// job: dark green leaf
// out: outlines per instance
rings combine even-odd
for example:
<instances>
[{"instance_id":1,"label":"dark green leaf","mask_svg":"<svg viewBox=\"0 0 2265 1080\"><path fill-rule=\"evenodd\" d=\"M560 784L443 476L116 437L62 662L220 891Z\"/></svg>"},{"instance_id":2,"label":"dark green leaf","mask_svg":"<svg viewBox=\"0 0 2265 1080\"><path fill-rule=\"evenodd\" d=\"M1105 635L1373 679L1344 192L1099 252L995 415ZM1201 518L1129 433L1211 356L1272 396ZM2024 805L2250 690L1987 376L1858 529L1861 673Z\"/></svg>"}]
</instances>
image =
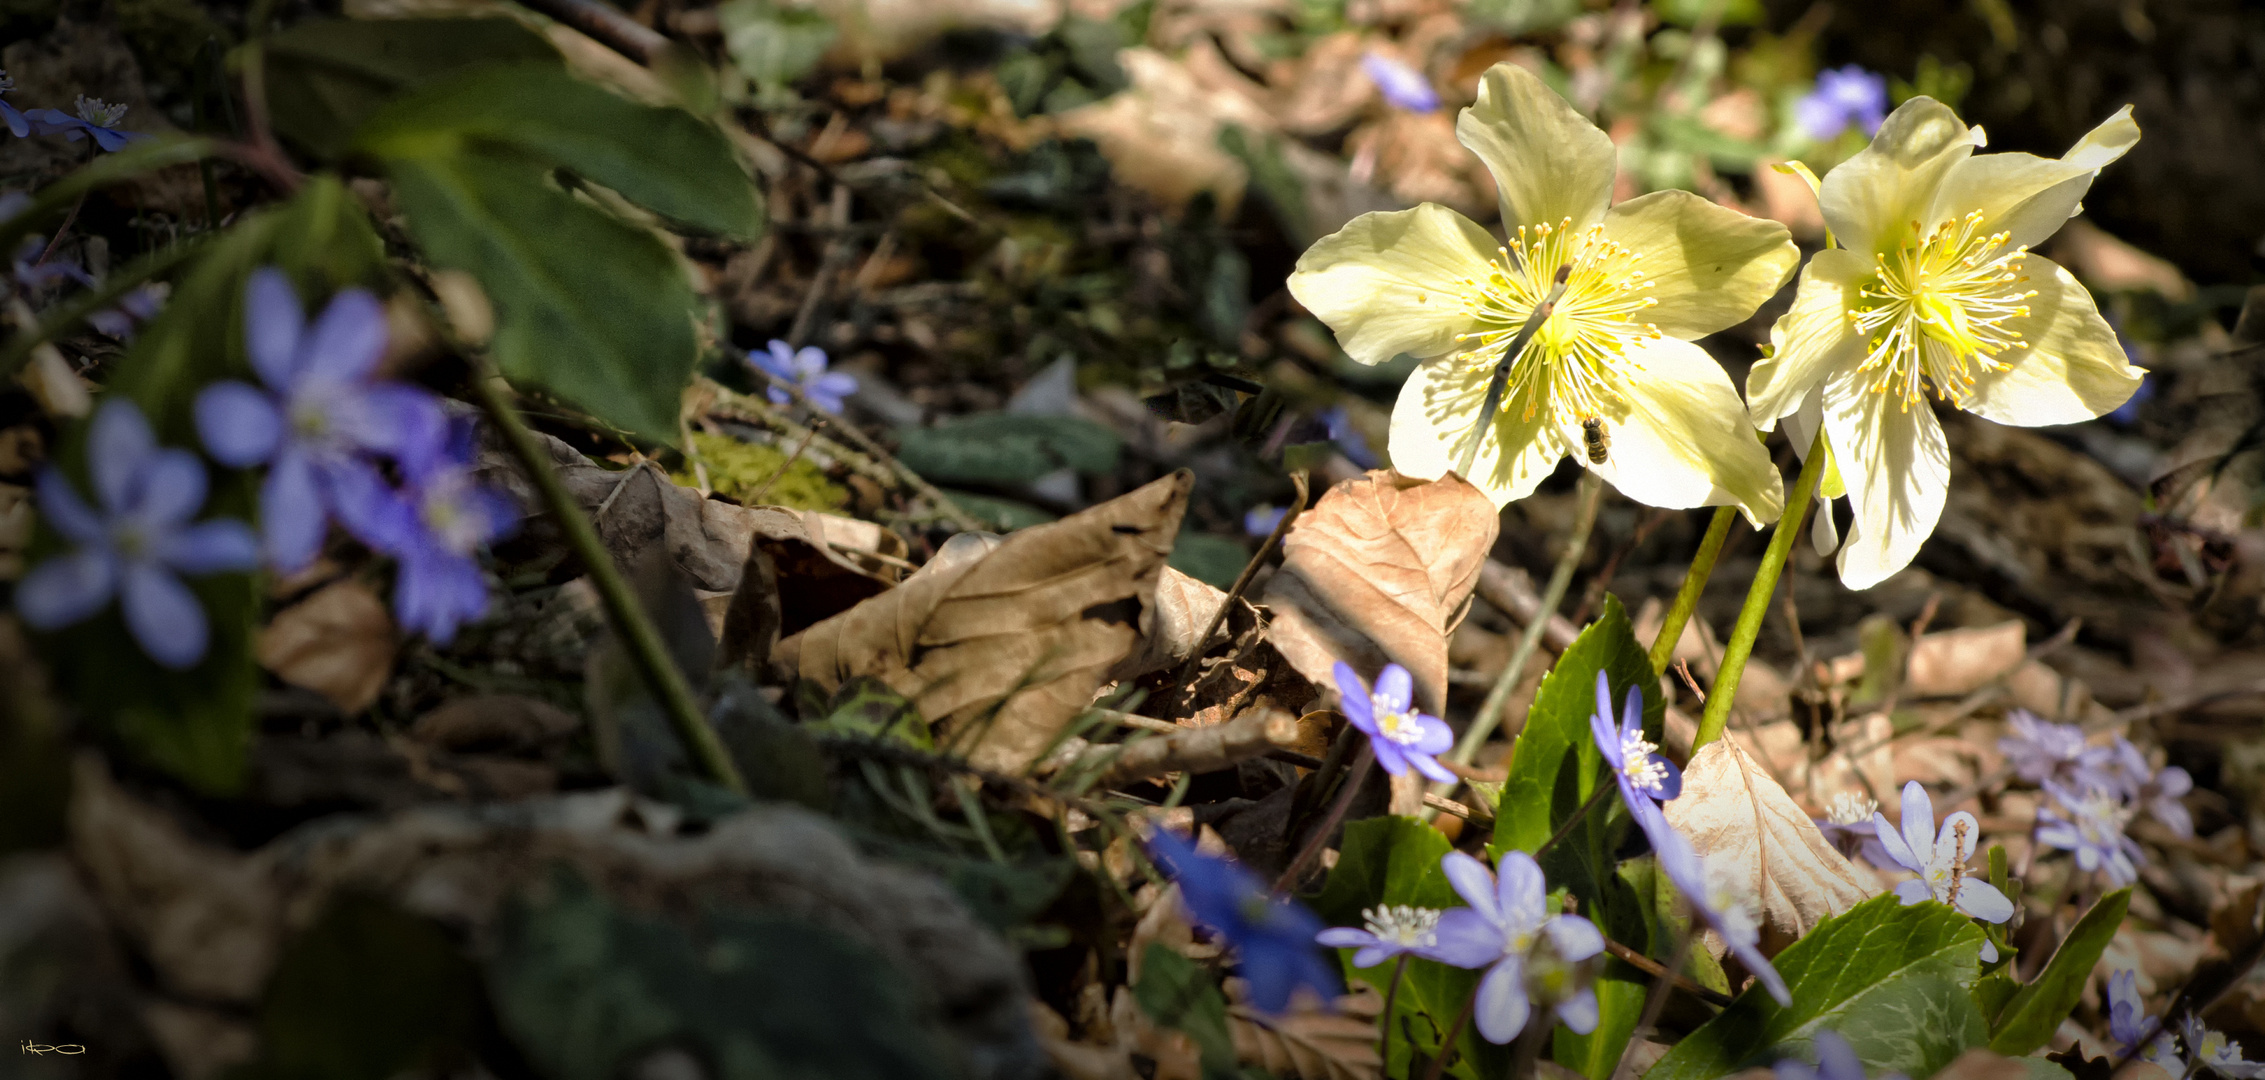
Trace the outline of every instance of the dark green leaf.
<instances>
[{"instance_id":1,"label":"dark green leaf","mask_svg":"<svg viewBox=\"0 0 2265 1080\"><path fill-rule=\"evenodd\" d=\"M329 1080L380 1080L432 1064L442 1055L462 1056L473 1042L482 993L479 970L460 954L445 928L377 899L348 895L333 901L320 919L288 947L268 987L260 1012L262 1060L249 1071L252 1077L323 1077Z\"/></svg>"},{"instance_id":2,"label":"dark green leaf","mask_svg":"<svg viewBox=\"0 0 2265 1080\"><path fill-rule=\"evenodd\" d=\"M1997 1016L1990 1041L1990 1050L2007 1056L2022 1057L2045 1045L2076 1005L2100 957L2124 919L2133 890L2128 886L2102 896L2066 935L2036 980L2021 989Z\"/></svg>"},{"instance_id":3,"label":"dark green leaf","mask_svg":"<svg viewBox=\"0 0 2265 1080\"><path fill-rule=\"evenodd\" d=\"M490 64L435 81L370 118L355 140L360 149L390 161L428 161L462 154L467 146L500 144L614 190L629 201L686 226L735 238L751 238L762 229L761 208L749 177L739 165L727 140L711 125L681 110L636 104L577 79L552 63ZM638 298L634 292L620 298L623 303Z\"/></svg>"},{"instance_id":4,"label":"dark green leaf","mask_svg":"<svg viewBox=\"0 0 2265 1080\"><path fill-rule=\"evenodd\" d=\"M1093 422L1074 417L1034 416L993 413L958 418L931 428L899 428L899 459L925 478L941 483L1009 486L1028 483L1063 468L1095 474L1115 471L1121 452L1121 442L1113 432Z\"/></svg>"},{"instance_id":5,"label":"dark green leaf","mask_svg":"<svg viewBox=\"0 0 2265 1080\"><path fill-rule=\"evenodd\" d=\"M665 443L676 441L681 392L696 361L698 347L692 313L695 299L670 250L650 233L614 218L549 185L545 167L520 155L443 141L448 151L394 159L389 166L397 202L407 214L409 229L435 265L469 271L488 293L498 320L491 350L507 376L542 384L610 423Z\"/></svg>"},{"instance_id":6,"label":"dark green leaf","mask_svg":"<svg viewBox=\"0 0 2265 1080\"><path fill-rule=\"evenodd\" d=\"M1987 1038L1986 1026L1970 992L1978 977L1982 933L1968 917L1932 901L1904 907L1893 895L1874 898L1825 921L1773 959L1788 984L1793 1005L1780 1007L1759 984L1749 988L1732 1006L1681 1041L1648 1072L1646 1080L1708 1080L1788 1054L1814 1060L1810 1042L1819 1030L1834 1030L1846 1037L1872 1073L1889 1070L1925 1077Z\"/></svg>"},{"instance_id":7,"label":"dark green leaf","mask_svg":"<svg viewBox=\"0 0 2265 1080\"><path fill-rule=\"evenodd\" d=\"M1250 560L1250 552L1241 542L1227 537L1184 530L1176 540L1167 564L1183 573L1221 589L1229 589Z\"/></svg>"},{"instance_id":8,"label":"dark green leaf","mask_svg":"<svg viewBox=\"0 0 2265 1080\"><path fill-rule=\"evenodd\" d=\"M1186 1033L1199 1047L1206 1077L1235 1075L1235 1051L1228 1028L1225 999L1204 970L1164 944L1150 944L1143 955L1141 979L1133 988L1134 997L1145 1015L1156 1024Z\"/></svg>"},{"instance_id":9,"label":"dark green leaf","mask_svg":"<svg viewBox=\"0 0 2265 1080\"><path fill-rule=\"evenodd\" d=\"M990 529L1003 533L1058 520L1058 516L1022 502L969 492L955 488L943 488L944 493L957 505Z\"/></svg>"},{"instance_id":10,"label":"dark green leaf","mask_svg":"<svg viewBox=\"0 0 2265 1080\"><path fill-rule=\"evenodd\" d=\"M334 159L346 150L362 121L398 96L428 81L480 63L559 62L557 53L539 34L516 21L503 18L438 18L430 19L320 20L301 23L263 38L266 82L273 124L279 134L324 159Z\"/></svg>"},{"instance_id":11,"label":"dark green leaf","mask_svg":"<svg viewBox=\"0 0 2265 1080\"><path fill-rule=\"evenodd\" d=\"M927 724L915 706L905 697L877 679L867 676L859 676L846 681L835 691L823 717L811 726L818 734L894 740L925 749L934 744Z\"/></svg>"},{"instance_id":12,"label":"dark green leaf","mask_svg":"<svg viewBox=\"0 0 2265 1080\"><path fill-rule=\"evenodd\" d=\"M578 878L561 871L545 885L511 903L498 923L489 980L499 1017L525 1055L545 1074L565 1080L607 1080L627 1073L639 1055L665 1045L682 1046L697 1055L720 1080L760 1080L788 1076L928 1080L945 1076L938 1038L916 1021L910 991L901 975L867 949L823 927L773 916L710 911L695 930L615 907Z\"/></svg>"}]
</instances>

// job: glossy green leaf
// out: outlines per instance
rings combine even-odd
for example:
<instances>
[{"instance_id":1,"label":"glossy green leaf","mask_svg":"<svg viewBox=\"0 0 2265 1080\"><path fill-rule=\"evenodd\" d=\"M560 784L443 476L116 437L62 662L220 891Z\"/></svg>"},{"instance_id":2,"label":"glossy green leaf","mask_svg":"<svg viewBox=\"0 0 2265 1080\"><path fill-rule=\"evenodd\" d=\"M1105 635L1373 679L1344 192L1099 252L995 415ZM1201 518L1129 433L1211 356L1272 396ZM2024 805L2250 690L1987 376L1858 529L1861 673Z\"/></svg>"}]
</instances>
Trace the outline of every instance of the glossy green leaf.
<instances>
[{"instance_id":1,"label":"glossy green leaf","mask_svg":"<svg viewBox=\"0 0 2265 1080\"><path fill-rule=\"evenodd\" d=\"M318 20L300 23L261 39L272 123L280 136L320 158L334 159L346 150L362 121L395 99L424 83L475 65L510 62L561 63L557 53L541 35L515 20L504 18L435 18L431 19Z\"/></svg>"},{"instance_id":2,"label":"glossy green leaf","mask_svg":"<svg viewBox=\"0 0 2265 1080\"><path fill-rule=\"evenodd\" d=\"M2128 886L2102 896L2065 936L2036 980L2020 989L1997 1015L1989 1044L1992 1051L2014 1057L2025 1056L2045 1045L2076 1005L2102 953L2121 926L2128 908L2132 889Z\"/></svg>"},{"instance_id":3,"label":"glossy green leaf","mask_svg":"<svg viewBox=\"0 0 2265 1080\"><path fill-rule=\"evenodd\" d=\"M1235 1051L1227 1024L1226 1002L1218 987L1201 967L1167 946L1156 942L1143 954L1141 978L1132 988L1135 1000L1152 1023L1188 1034L1199 1048L1206 1077L1235 1075Z\"/></svg>"},{"instance_id":4,"label":"glossy green leaf","mask_svg":"<svg viewBox=\"0 0 2265 1080\"><path fill-rule=\"evenodd\" d=\"M1873 1074L1890 1069L1913 1076L1929 1076L1963 1051L1987 1041L1986 1025L1970 991L1978 979L1982 933L1968 917L1932 900L1906 907L1893 895L1874 898L1821 923L1773 959L1789 987L1792 1005L1780 1007L1759 984L1750 987L1730 1007L1681 1041L1648 1072L1646 1080L1708 1080L1789 1055L1815 1060L1810 1042L1819 1030L1834 1030L1846 1037Z\"/></svg>"},{"instance_id":5,"label":"glossy green leaf","mask_svg":"<svg viewBox=\"0 0 2265 1080\"><path fill-rule=\"evenodd\" d=\"M610 423L665 443L677 440L680 396L697 358L692 292L671 251L648 231L629 225L550 185L544 165L511 151L443 141L433 154L393 159L389 168L397 204L405 211L410 232L436 266L468 271L483 287L495 308L498 323L490 349L507 376L544 385Z\"/></svg>"},{"instance_id":6,"label":"glossy green leaf","mask_svg":"<svg viewBox=\"0 0 2265 1080\"><path fill-rule=\"evenodd\" d=\"M745 240L760 232L763 214L752 183L720 131L683 110L641 105L575 78L551 63L488 64L436 81L371 117L355 139L359 149L389 161L431 161L479 148L508 147L535 160L572 171L669 220L700 230Z\"/></svg>"}]
</instances>

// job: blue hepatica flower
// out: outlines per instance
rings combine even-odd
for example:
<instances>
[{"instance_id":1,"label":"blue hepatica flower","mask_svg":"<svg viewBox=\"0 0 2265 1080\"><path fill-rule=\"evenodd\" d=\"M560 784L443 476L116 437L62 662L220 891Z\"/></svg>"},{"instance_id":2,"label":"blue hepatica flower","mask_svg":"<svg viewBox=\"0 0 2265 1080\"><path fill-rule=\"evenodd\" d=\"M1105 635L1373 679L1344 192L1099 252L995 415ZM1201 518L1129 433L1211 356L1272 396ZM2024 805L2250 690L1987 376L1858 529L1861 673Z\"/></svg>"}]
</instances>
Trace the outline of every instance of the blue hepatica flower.
<instances>
[{"instance_id":1,"label":"blue hepatica flower","mask_svg":"<svg viewBox=\"0 0 2265 1080\"><path fill-rule=\"evenodd\" d=\"M1327 1000L1339 993L1339 981L1314 944L1323 924L1312 913L1288 898L1273 895L1255 875L1232 860L1203 854L1187 839L1167 828L1157 828L1147 841L1150 854L1180 889L1182 901L1191 920L1239 951L1241 975L1249 982L1251 1005L1266 1013L1278 1014L1287 1009L1297 988L1309 987Z\"/></svg>"},{"instance_id":2,"label":"blue hepatica flower","mask_svg":"<svg viewBox=\"0 0 2265 1080\"><path fill-rule=\"evenodd\" d=\"M2014 907L2002 892L1967 869L1979 831L1977 820L1968 812L1958 811L1946 816L1937 832L1930 796L1916 780L1906 783L1902 793L1902 831L1892 828L1883 814L1874 813L1875 834L1895 864L1919 875L1918 879L1901 883L1894 892L1905 906L1933 899L1986 923L2004 923L2013 915ZM1985 963L1997 960L1996 948L1986 940L1981 951Z\"/></svg>"},{"instance_id":3,"label":"blue hepatica flower","mask_svg":"<svg viewBox=\"0 0 2265 1080\"><path fill-rule=\"evenodd\" d=\"M486 615L490 595L476 555L482 547L510 533L519 518L517 506L502 492L478 482L473 474L474 430L468 419L450 424L448 437L402 459L406 483L402 493L412 524L402 540L379 547L398 560L400 568L394 598L396 616L404 627L445 645L460 624Z\"/></svg>"},{"instance_id":4,"label":"blue hepatica flower","mask_svg":"<svg viewBox=\"0 0 2265 1080\"><path fill-rule=\"evenodd\" d=\"M10 270L11 276L19 287L30 292L36 292L59 281L68 280L91 288L97 283L83 269L66 259L57 258L41 259L46 252L46 238L42 236L29 236L20 244L12 259Z\"/></svg>"},{"instance_id":5,"label":"blue hepatica flower","mask_svg":"<svg viewBox=\"0 0 2265 1080\"><path fill-rule=\"evenodd\" d=\"M107 336L123 341L131 338L139 324L153 318L161 308L167 293L167 287L162 283L140 285L121 296L114 306L87 315L89 325Z\"/></svg>"},{"instance_id":6,"label":"blue hepatica flower","mask_svg":"<svg viewBox=\"0 0 2265 1080\"><path fill-rule=\"evenodd\" d=\"M1260 506L1245 512L1244 525L1246 534L1253 537L1262 538L1270 536L1287 514L1287 507Z\"/></svg>"},{"instance_id":7,"label":"blue hepatica flower","mask_svg":"<svg viewBox=\"0 0 2265 1080\"><path fill-rule=\"evenodd\" d=\"M2126 738L2119 737L2107 751L2109 776L2102 785L2118 791L2136 807L2143 808L2181 839L2194 836L2191 814L2180 800L2194 788L2191 776L2180 766L2168 766L2157 772L2142 752Z\"/></svg>"},{"instance_id":8,"label":"blue hepatica flower","mask_svg":"<svg viewBox=\"0 0 2265 1080\"><path fill-rule=\"evenodd\" d=\"M2136 987L2136 973L2129 968L2111 973L2108 984L2110 1038L2116 1043L2119 1055L2132 1055L2170 1070L2174 1076L2184 1075L2185 1069L2179 1054L2176 1038L2164 1029L2159 1018L2148 1015Z\"/></svg>"},{"instance_id":9,"label":"blue hepatica flower","mask_svg":"<svg viewBox=\"0 0 2265 1080\"><path fill-rule=\"evenodd\" d=\"M1861 858L1874 867L1888 869L1895 865L1879 842L1871 818L1877 811L1877 802L1851 791L1843 791L1836 794L1828 807L1827 818L1813 819L1822 834L1843 856L1852 859Z\"/></svg>"},{"instance_id":10,"label":"blue hepatica flower","mask_svg":"<svg viewBox=\"0 0 2265 1080\"><path fill-rule=\"evenodd\" d=\"M2133 814L2118 793L2095 787L2073 789L2049 780L2043 788L2052 798L2054 804L2038 809L2037 840L2048 847L2071 852L2080 870L2102 872L2115 887L2130 884L2138 879L2137 865L2145 860L2141 848L2124 833Z\"/></svg>"},{"instance_id":11,"label":"blue hepatica flower","mask_svg":"<svg viewBox=\"0 0 2265 1080\"><path fill-rule=\"evenodd\" d=\"M1388 664L1378 678L1373 692L1351 667L1340 660L1333 669L1342 700L1340 707L1351 724L1368 736L1377 763L1393 776L1404 775L1411 766L1424 776L1438 782L1453 782L1455 775L1437 762L1435 756L1453 747L1453 731L1439 718L1417 712L1412 701L1412 676L1399 664Z\"/></svg>"},{"instance_id":12,"label":"blue hepatica flower","mask_svg":"<svg viewBox=\"0 0 2265 1080\"><path fill-rule=\"evenodd\" d=\"M188 451L159 447L143 414L130 401L110 400L96 412L89 431L89 461L98 507L89 507L53 465L43 470L37 481L40 510L56 530L79 547L33 568L16 587L15 604L25 623L37 629L53 629L83 621L119 598L129 631L147 654L165 667L180 670L196 665L208 648L209 628L201 604L177 576L248 570L256 564L257 545L249 528L233 518L193 522L206 497L207 478L203 464Z\"/></svg>"},{"instance_id":13,"label":"blue hepatica flower","mask_svg":"<svg viewBox=\"0 0 2265 1080\"><path fill-rule=\"evenodd\" d=\"M1421 72L1398 60L1376 51L1368 51L1363 58L1363 69L1389 105L1412 112L1427 113L1436 111L1440 105L1439 96L1427 77Z\"/></svg>"},{"instance_id":14,"label":"blue hepatica flower","mask_svg":"<svg viewBox=\"0 0 2265 1080\"><path fill-rule=\"evenodd\" d=\"M1814 1066L1792 1058L1781 1059L1772 1067L1776 1080L1867 1080L1864 1066L1847 1040L1836 1031L1819 1030L1812 1040L1819 1060ZM1879 1080L1908 1080L1901 1073L1886 1073Z\"/></svg>"},{"instance_id":15,"label":"blue hepatica flower","mask_svg":"<svg viewBox=\"0 0 2265 1080\"><path fill-rule=\"evenodd\" d=\"M1433 957L1438 941L1436 930L1443 913L1438 909L1382 905L1363 911L1363 928L1337 927L1321 931L1315 938L1320 944L1334 948L1352 948L1358 950L1352 959L1355 967L1368 968L1401 956Z\"/></svg>"},{"instance_id":16,"label":"blue hepatica flower","mask_svg":"<svg viewBox=\"0 0 2265 1080\"><path fill-rule=\"evenodd\" d=\"M1743 892L1732 874L1709 867L1680 833L1667 823L1659 806L1646 798L1630 806L1653 845L1657 863L1704 924L1713 929L1724 944L1781 1006L1791 1004L1789 988L1768 958L1759 951L1760 926L1753 898Z\"/></svg>"},{"instance_id":17,"label":"blue hepatica flower","mask_svg":"<svg viewBox=\"0 0 2265 1080\"><path fill-rule=\"evenodd\" d=\"M328 521L335 519L370 546L386 550L404 543L408 521L377 466L379 455L398 459L434 445L443 437L444 420L438 400L425 391L372 377L386 346L386 317L378 300L364 289L340 291L311 326L306 325L298 296L281 270L264 268L253 273L246 292L245 325L251 365L264 387L233 380L218 382L201 392L194 407L199 431L212 457L230 466L270 465L261 489L261 523L266 559L286 573L306 566L320 550Z\"/></svg>"},{"instance_id":18,"label":"blue hepatica flower","mask_svg":"<svg viewBox=\"0 0 2265 1080\"><path fill-rule=\"evenodd\" d=\"M1852 125L1858 126L1867 137L1876 133L1884 121L1887 109L1886 83L1884 77L1853 64L1820 72L1813 90L1796 104L1796 122L1808 137L1821 142L1836 138Z\"/></svg>"},{"instance_id":19,"label":"blue hepatica flower","mask_svg":"<svg viewBox=\"0 0 2265 1080\"><path fill-rule=\"evenodd\" d=\"M2179 1030L2187 1050L2196 1065L2209 1069L2233 1080L2257 1080L2265 1075L2265 1063L2245 1061L2238 1042L2228 1039L2223 1033L2206 1029L2198 1017L2191 1012L2180 1019Z\"/></svg>"},{"instance_id":20,"label":"blue hepatica flower","mask_svg":"<svg viewBox=\"0 0 2265 1080\"><path fill-rule=\"evenodd\" d=\"M104 152L115 152L133 141L152 138L146 134L119 130L117 126L129 107L81 95L75 101L76 116L54 109L33 109L24 114L39 134L64 134L67 141L74 142L91 137Z\"/></svg>"},{"instance_id":21,"label":"blue hepatica flower","mask_svg":"<svg viewBox=\"0 0 2265 1080\"><path fill-rule=\"evenodd\" d=\"M1444 855L1441 868L1458 894L1471 906L1448 910L1440 919L1431 958L1460 968L1486 968L1477 992L1474 1019L1481 1036L1499 1045L1511 1041L1525 1028L1536 1004L1549 1009L1573 1032L1584 1035L1596 1029L1600 1008L1592 986L1594 966L1586 964L1605 950L1604 938L1588 920L1574 915L1549 913L1544 874L1529 854L1513 851L1500 856L1498 878L1479 859L1457 851Z\"/></svg>"},{"instance_id":22,"label":"blue hepatica flower","mask_svg":"<svg viewBox=\"0 0 2265 1080\"><path fill-rule=\"evenodd\" d=\"M1597 710L1591 715L1592 739L1612 772L1624 802L1633 810L1639 801L1654 802L1674 799L1680 794L1681 776L1676 765L1658 752L1658 746L1645 738L1642 720L1643 702L1639 688L1629 688L1617 727L1613 724L1608 675L1600 670L1596 682Z\"/></svg>"},{"instance_id":23,"label":"blue hepatica flower","mask_svg":"<svg viewBox=\"0 0 2265 1080\"><path fill-rule=\"evenodd\" d=\"M29 136L32 132L32 124L25 114L3 99L0 99L0 122L14 135L20 138ZM0 96L14 90L14 81L4 70L0 70Z\"/></svg>"},{"instance_id":24,"label":"blue hepatica flower","mask_svg":"<svg viewBox=\"0 0 2265 1080\"><path fill-rule=\"evenodd\" d=\"M2112 752L2106 748L2088 746L2080 726L2044 721L2026 710L2016 709L2007 716L2010 734L2000 739L1997 745L2019 778L2031 784L2044 784L2047 780L2105 786L2111 783Z\"/></svg>"},{"instance_id":25,"label":"blue hepatica flower","mask_svg":"<svg viewBox=\"0 0 2265 1080\"><path fill-rule=\"evenodd\" d=\"M785 341L769 340L766 351L749 353L748 359L751 364L777 378L798 386L814 407L825 413L837 415L842 411L844 398L858 389L858 380L850 374L828 371L828 359L824 351L813 346L794 351ZM785 405L792 397L779 387L769 387L767 396L774 404Z\"/></svg>"}]
</instances>

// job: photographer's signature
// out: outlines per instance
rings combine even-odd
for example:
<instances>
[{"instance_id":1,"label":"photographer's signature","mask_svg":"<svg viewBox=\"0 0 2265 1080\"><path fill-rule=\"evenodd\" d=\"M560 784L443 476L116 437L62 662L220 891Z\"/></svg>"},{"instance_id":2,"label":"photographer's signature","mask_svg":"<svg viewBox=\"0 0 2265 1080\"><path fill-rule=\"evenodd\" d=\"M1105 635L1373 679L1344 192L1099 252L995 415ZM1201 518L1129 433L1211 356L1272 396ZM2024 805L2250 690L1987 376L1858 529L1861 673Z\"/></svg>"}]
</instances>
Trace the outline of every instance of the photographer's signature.
<instances>
[{"instance_id":1,"label":"photographer's signature","mask_svg":"<svg viewBox=\"0 0 2265 1080\"><path fill-rule=\"evenodd\" d=\"M87 1048L79 1044L42 1044L26 1041L21 1044L21 1054L42 1055L49 1053L68 1055L84 1054Z\"/></svg>"}]
</instances>

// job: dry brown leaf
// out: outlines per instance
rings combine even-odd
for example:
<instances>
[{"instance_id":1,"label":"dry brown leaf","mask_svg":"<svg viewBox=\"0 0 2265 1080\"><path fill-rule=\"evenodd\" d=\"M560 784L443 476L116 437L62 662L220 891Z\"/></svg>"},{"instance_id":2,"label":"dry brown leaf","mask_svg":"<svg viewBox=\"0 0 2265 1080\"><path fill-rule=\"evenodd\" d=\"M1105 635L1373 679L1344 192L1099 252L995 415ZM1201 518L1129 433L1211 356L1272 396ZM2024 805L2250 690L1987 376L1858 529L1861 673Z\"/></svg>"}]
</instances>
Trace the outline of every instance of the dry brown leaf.
<instances>
[{"instance_id":1,"label":"dry brown leaf","mask_svg":"<svg viewBox=\"0 0 2265 1080\"><path fill-rule=\"evenodd\" d=\"M1735 870L1734 882L1759 902L1765 921L1798 938L1826 917L1845 911L1870 895L1845 858L1824 838L1812 820L1768 774L1731 739L1719 739L1698 751L1685 771L1681 796L1662 804L1669 822L1690 839L1695 850L1713 866L1718 862Z\"/></svg>"},{"instance_id":2,"label":"dry brown leaf","mask_svg":"<svg viewBox=\"0 0 2265 1080\"><path fill-rule=\"evenodd\" d=\"M2031 1074L2020 1060L2003 1056L1982 1048L1975 1048L1966 1051L1936 1074L1937 1080L2023 1080Z\"/></svg>"},{"instance_id":3,"label":"dry brown leaf","mask_svg":"<svg viewBox=\"0 0 2265 1080\"><path fill-rule=\"evenodd\" d=\"M1158 578L1152 601L1143 607L1140 647L1108 674L1111 681L1121 681L1168 669L1184 661L1204 643L1199 641L1226 600L1226 592L1167 566ZM1245 601L1239 601L1234 615L1221 626L1220 640L1230 640L1257 618L1254 609Z\"/></svg>"},{"instance_id":4,"label":"dry brown leaf","mask_svg":"<svg viewBox=\"0 0 2265 1080\"><path fill-rule=\"evenodd\" d=\"M1301 136L1323 134L1342 129L1378 98L1375 82L1364 73L1361 65L1369 47L1364 35L1348 29L1313 42L1291 64L1286 84L1278 113L1283 128Z\"/></svg>"},{"instance_id":5,"label":"dry brown leaf","mask_svg":"<svg viewBox=\"0 0 2265 1080\"><path fill-rule=\"evenodd\" d=\"M1069 720L1088 706L1104 675L1137 644L1140 607L1150 602L1186 506L1193 475L1183 470L1097 507L1010 535L991 550L910 576L902 585L778 643L773 666L812 681L828 693L852 676L873 675L910 699L951 745L985 768L1020 771L1041 755Z\"/></svg>"},{"instance_id":6,"label":"dry brown leaf","mask_svg":"<svg viewBox=\"0 0 2265 1080\"><path fill-rule=\"evenodd\" d=\"M1275 125L1270 113L1242 93L1207 85L1188 64L1146 47L1122 49L1117 55L1132 88L1107 99L1059 114L1056 122L1063 133L1092 139L1111 163L1116 178L1177 208L1205 190L1213 193L1222 214L1233 214L1250 179L1246 165L1218 146L1216 137L1223 124L1234 124L1253 132L1271 131ZM1208 43L1198 43L1190 51L1216 52Z\"/></svg>"},{"instance_id":7,"label":"dry brown leaf","mask_svg":"<svg viewBox=\"0 0 2265 1080\"><path fill-rule=\"evenodd\" d=\"M1296 670L1325 690L1334 689L1333 665L1341 659L1372 680L1387 662L1401 664L1413 674L1419 706L1436 715L1444 706L1448 667L1448 632L1470 597L1498 531L1499 516L1490 498L1452 473L1436 481L1412 480L1385 469L1336 485L1296 521L1284 541L1285 561L1268 585L1265 598L1275 617L1268 639Z\"/></svg>"},{"instance_id":8,"label":"dry brown leaf","mask_svg":"<svg viewBox=\"0 0 2265 1080\"><path fill-rule=\"evenodd\" d=\"M1991 626L1956 629L1922 636L1911 650L1904 690L1906 696L1916 698L1965 695L2016 670L2024 662L2026 645L2024 623L2014 620Z\"/></svg>"},{"instance_id":9,"label":"dry brown leaf","mask_svg":"<svg viewBox=\"0 0 2265 1080\"><path fill-rule=\"evenodd\" d=\"M328 585L277 615L259 634L255 649L258 662L284 681L318 693L349 714L357 714L373 703L391 674L398 638L385 604L370 588L356 581L344 580Z\"/></svg>"},{"instance_id":10,"label":"dry brown leaf","mask_svg":"<svg viewBox=\"0 0 2265 1080\"><path fill-rule=\"evenodd\" d=\"M576 717L543 700L515 694L479 694L453 699L416 719L409 734L416 740L451 752L498 753L534 753L565 739L581 726Z\"/></svg>"},{"instance_id":11,"label":"dry brown leaf","mask_svg":"<svg viewBox=\"0 0 2265 1080\"><path fill-rule=\"evenodd\" d=\"M1281 1016L1268 1016L1245 1003L1246 981L1236 978L1226 980L1230 1032L1239 1062L1258 1066L1274 1076L1302 1080L1372 1080L1380 1075L1383 1063L1377 1048L1381 999L1372 988L1361 986L1360 992L1337 998L1329 1012L1318 1008L1318 998L1301 994Z\"/></svg>"}]
</instances>

